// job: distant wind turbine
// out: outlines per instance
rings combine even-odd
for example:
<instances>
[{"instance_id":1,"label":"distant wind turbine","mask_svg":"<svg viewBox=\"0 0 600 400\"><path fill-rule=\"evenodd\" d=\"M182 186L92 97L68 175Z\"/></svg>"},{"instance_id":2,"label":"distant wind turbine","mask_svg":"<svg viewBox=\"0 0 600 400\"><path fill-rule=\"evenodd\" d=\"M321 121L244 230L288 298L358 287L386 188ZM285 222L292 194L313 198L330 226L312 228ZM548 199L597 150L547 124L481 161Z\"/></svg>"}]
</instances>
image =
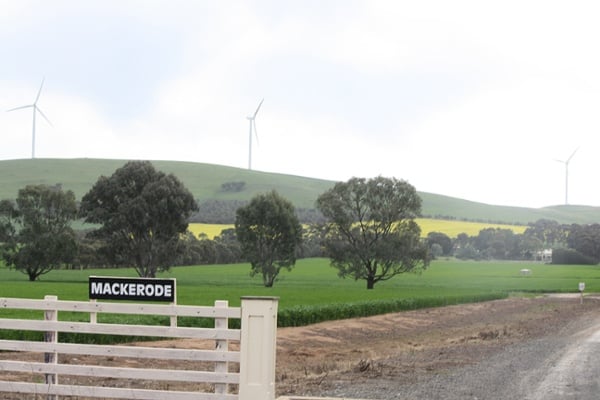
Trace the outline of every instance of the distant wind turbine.
<instances>
[{"instance_id":1,"label":"distant wind turbine","mask_svg":"<svg viewBox=\"0 0 600 400\"><path fill-rule=\"evenodd\" d=\"M32 107L33 111L33 116L32 139L32 154L31 159L35 158L35 149L36 127L36 115L38 111L42 116L48 123L51 127L53 125L37 105L37 103L41 94L42 89L44 82L44 78L43 78L35 100L33 104L17 107L6 111L8 112Z\"/></svg>"},{"instance_id":2,"label":"distant wind turbine","mask_svg":"<svg viewBox=\"0 0 600 400\"><path fill-rule=\"evenodd\" d=\"M259 104L256 110L252 116L248 116L246 117L249 121L249 150L248 169L251 170L252 168L252 137L253 129L257 142L258 142L257 130L256 128L255 119L258 112L264 100L265 99L262 99Z\"/></svg>"},{"instance_id":3,"label":"distant wind turbine","mask_svg":"<svg viewBox=\"0 0 600 400\"><path fill-rule=\"evenodd\" d=\"M556 159L556 161L564 164L565 166L565 205L568 205L568 192L569 172L568 168L571 160L579 148L576 148L572 154L566 159L568 160L560 160Z\"/></svg>"}]
</instances>

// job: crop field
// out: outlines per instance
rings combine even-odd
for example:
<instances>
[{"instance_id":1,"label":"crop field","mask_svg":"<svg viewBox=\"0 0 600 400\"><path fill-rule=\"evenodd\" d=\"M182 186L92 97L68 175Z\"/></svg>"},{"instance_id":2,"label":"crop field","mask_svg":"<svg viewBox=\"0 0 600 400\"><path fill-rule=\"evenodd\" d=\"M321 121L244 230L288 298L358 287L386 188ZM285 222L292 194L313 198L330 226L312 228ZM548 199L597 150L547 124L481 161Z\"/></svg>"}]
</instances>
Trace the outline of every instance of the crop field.
<instances>
[{"instance_id":1,"label":"crop field","mask_svg":"<svg viewBox=\"0 0 600 400\"><path fill-rule=\"evenodd\" d=\"M284 271L272 289L263 287L260 279L249 277L249 264L178 267L159 276L177 279L177 304L211 305L216 300L228 300L233 307L239 305L241 295L278 296L280 300L280 325L301 325L327 319L337 319L418 308L487 300L506 297L514 293L577 292L579 282L586 282L586 292L600 292L600 268L593 266L561 266L532 263L508 262L472 262L448 260L437 260L422 274L404 274L385 282L377 283L374 290L367 290L365 282L338 278L335 269L331 268L326 258L299 260L292 272ZM43 276L40 281L29 282L24 274L0 267L0 297L42 298L46 295L56 295L63 300L88 300L88 276L136 276L132 269L76 270L57 270ZM521 268L529 268L533 273L529 276L520 275Z\"/></svg>"},{"instance_id":2,"label":"crop field","mask_svg":"<svg viewBox=\"0 0 600 400\"><path fill-rule=\"evenodd\" d=\"M470 236L477 236L481 230L488 228L496 228L512 230L515 234L522 234L527 228L527 226L519 225L494 224L490 223L476 222L453 220L445 220L437 219L422 218L415 220L421 228L423 237L426 237L429 232L440 232L445 234L451 238L456 238L460 233L464 233Z\"/></svg>"},{"instance_id":3,"label":"crop field","mask_svg":"<svg viewBox=\"0 0 600 400\"><path fill-rule=\"evenodd\" d=\"M489 223L452 220L448 220L420 218L415 220L421 228L423 237L425 237L431 232L441 232L452 238L456 238L461 233L465 233L469 236L477 236L480 230L487 228L496 228L509 229L516 233L523 233L527 227L519 225L493 224ZM210 239L214 239L214 237L220 235L221 231L225 229L233 228L233 224L211 224L191 223L188 228L195 236L205 235Z\"/></svg>"},{"instance_id":4,"label":"crop field","mask_svg":"<svg viewBox=\"0 0 600 400\"><path fill-rule=\"evenodd\" d=\"M200 237L204 235L211 240L220 235L223 230L232 228L235 226L232 224L216 224L194 223L190 223L188 226L188 230L193 233L195 237Z\"/></svg>"}]
</instances>

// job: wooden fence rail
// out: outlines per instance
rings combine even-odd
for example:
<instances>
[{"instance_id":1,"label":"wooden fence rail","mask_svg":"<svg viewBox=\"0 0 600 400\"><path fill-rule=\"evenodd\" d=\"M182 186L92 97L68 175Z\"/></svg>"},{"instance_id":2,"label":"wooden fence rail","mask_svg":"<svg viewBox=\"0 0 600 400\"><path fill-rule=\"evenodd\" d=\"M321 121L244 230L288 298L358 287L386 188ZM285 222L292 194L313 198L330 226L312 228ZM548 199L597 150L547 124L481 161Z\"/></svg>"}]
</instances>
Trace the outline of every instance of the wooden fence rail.
<instances>
[{"instance_id":1,"label":"wooden fence rail","mask_svg":"<svg viewBox=\"0 0 600 400\"><path fill-rule=\"evenodd\" d=\"M275 395L275 354L277 298L263 297L243 297L240 307L229 307L227 301L216 301L214 307L123 303L62 301L53 296L46 296L43 300L0 298L0 330L27 331L29 340L0 339L0 392L19 394L35 394L42 398L55 400L62 396L66 398L85 398L203 400L273 400ZM123 345L102 345L86 343L65 343L60 340L63 333L136 336L152 339L195 339L193 348L172 348L172 342L158 342L158 347L129 344ZM98 322L99 314L137 315L169 317L169 325L148 325ZM214 318L214 328L177 327L177 317ZM6 310L33 310L32 319L12 318ZM85 313L87 322L71 321L73 313ZM240 319L240 329L229 329L229 319ZM32 332L42 332L43 339L31 341ZM61 318L63 313L69 317Z\"/></svg>"}]
</instances>

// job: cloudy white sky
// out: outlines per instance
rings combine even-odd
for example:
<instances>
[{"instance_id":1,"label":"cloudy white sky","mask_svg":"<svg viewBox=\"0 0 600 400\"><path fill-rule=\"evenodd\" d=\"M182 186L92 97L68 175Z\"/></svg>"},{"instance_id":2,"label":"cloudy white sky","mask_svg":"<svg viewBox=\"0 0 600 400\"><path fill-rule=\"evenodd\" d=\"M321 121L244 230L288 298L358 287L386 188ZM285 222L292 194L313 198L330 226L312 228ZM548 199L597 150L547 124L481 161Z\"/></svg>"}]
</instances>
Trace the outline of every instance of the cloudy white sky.
<instances>
[{"instance_id":1,"label":"cloudy white sky","mask_svg":"<svg viewBox=\"0 0 600 400\"><path fill-rule=\"evenodd\" d=\"M407 180L419 190L493 204L538 207L565 203L565 164L556 160L566 160L578 149L569 164L569 203L600 206L598 146L600 142L600 4L595 1L461 1L349 1L262 1L0 0L0 160L31 158L32 109L4 111L34 102L43 77L45 82L37 104L52 123L52 127L38 115L36 127L36 156L42 158L106 158L190 161L248 168L248 116L265 99L257 116L258 144L253 146L252 167L257 170L335 180L382 175Z\"/></svg>"}]
</instances>

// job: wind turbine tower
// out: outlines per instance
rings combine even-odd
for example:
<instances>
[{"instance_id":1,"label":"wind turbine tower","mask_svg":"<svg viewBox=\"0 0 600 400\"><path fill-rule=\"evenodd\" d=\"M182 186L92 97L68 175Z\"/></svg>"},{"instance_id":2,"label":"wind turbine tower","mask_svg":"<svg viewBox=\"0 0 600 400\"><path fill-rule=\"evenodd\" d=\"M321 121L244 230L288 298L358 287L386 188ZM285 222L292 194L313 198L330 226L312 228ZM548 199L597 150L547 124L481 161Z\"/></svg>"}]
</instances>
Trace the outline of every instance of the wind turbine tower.
<instances>
[{"instance_id":1,"label":"wind turbine tower","mask_svg":"<svg viewBox=\"0 0 600 400\"><path fill-rule=\"evenodd\" d=\"M264 100L264 97L260 102L256 110L252 116L248 116L246 117L249 121L249 150L248 165L248 169L251 170L252 168L252 136L253 130L257 141L258 143L258 139L256 126L255 119L257 115Z\"/></svg>"},{"instance_id":2,"label":"wind turbine tower","mask_svg":"<svg viewBox=\"0 0 600 400\"><path fill-rule=\"evenodd\" d=\"M557 160L559 159L555 160L562 163L565 165L565 205L568 205L568 191L569 173L569 169L568 171L570 161L578 150L580 148L578 148L574 150L574 152L566 159L568 160Z\"/></svg>"},{"instance_id":3,"label":"wind turbine tower","mask_svg":"<svg viewBox=\"0 0 600 400\"><path fill-rule=\"evenodd\" d=\"M33 113L32 137L32 154L31 159L35 158L35 150L36 128L36 115L38 111L43 118L47 121L50 126L52 126L52 124L37 105L42 89L44 82L43 78L39 89L37 95L33 104L21 106L6 111L8 112L32 107Z\"/></svg>"}]
</instances>

